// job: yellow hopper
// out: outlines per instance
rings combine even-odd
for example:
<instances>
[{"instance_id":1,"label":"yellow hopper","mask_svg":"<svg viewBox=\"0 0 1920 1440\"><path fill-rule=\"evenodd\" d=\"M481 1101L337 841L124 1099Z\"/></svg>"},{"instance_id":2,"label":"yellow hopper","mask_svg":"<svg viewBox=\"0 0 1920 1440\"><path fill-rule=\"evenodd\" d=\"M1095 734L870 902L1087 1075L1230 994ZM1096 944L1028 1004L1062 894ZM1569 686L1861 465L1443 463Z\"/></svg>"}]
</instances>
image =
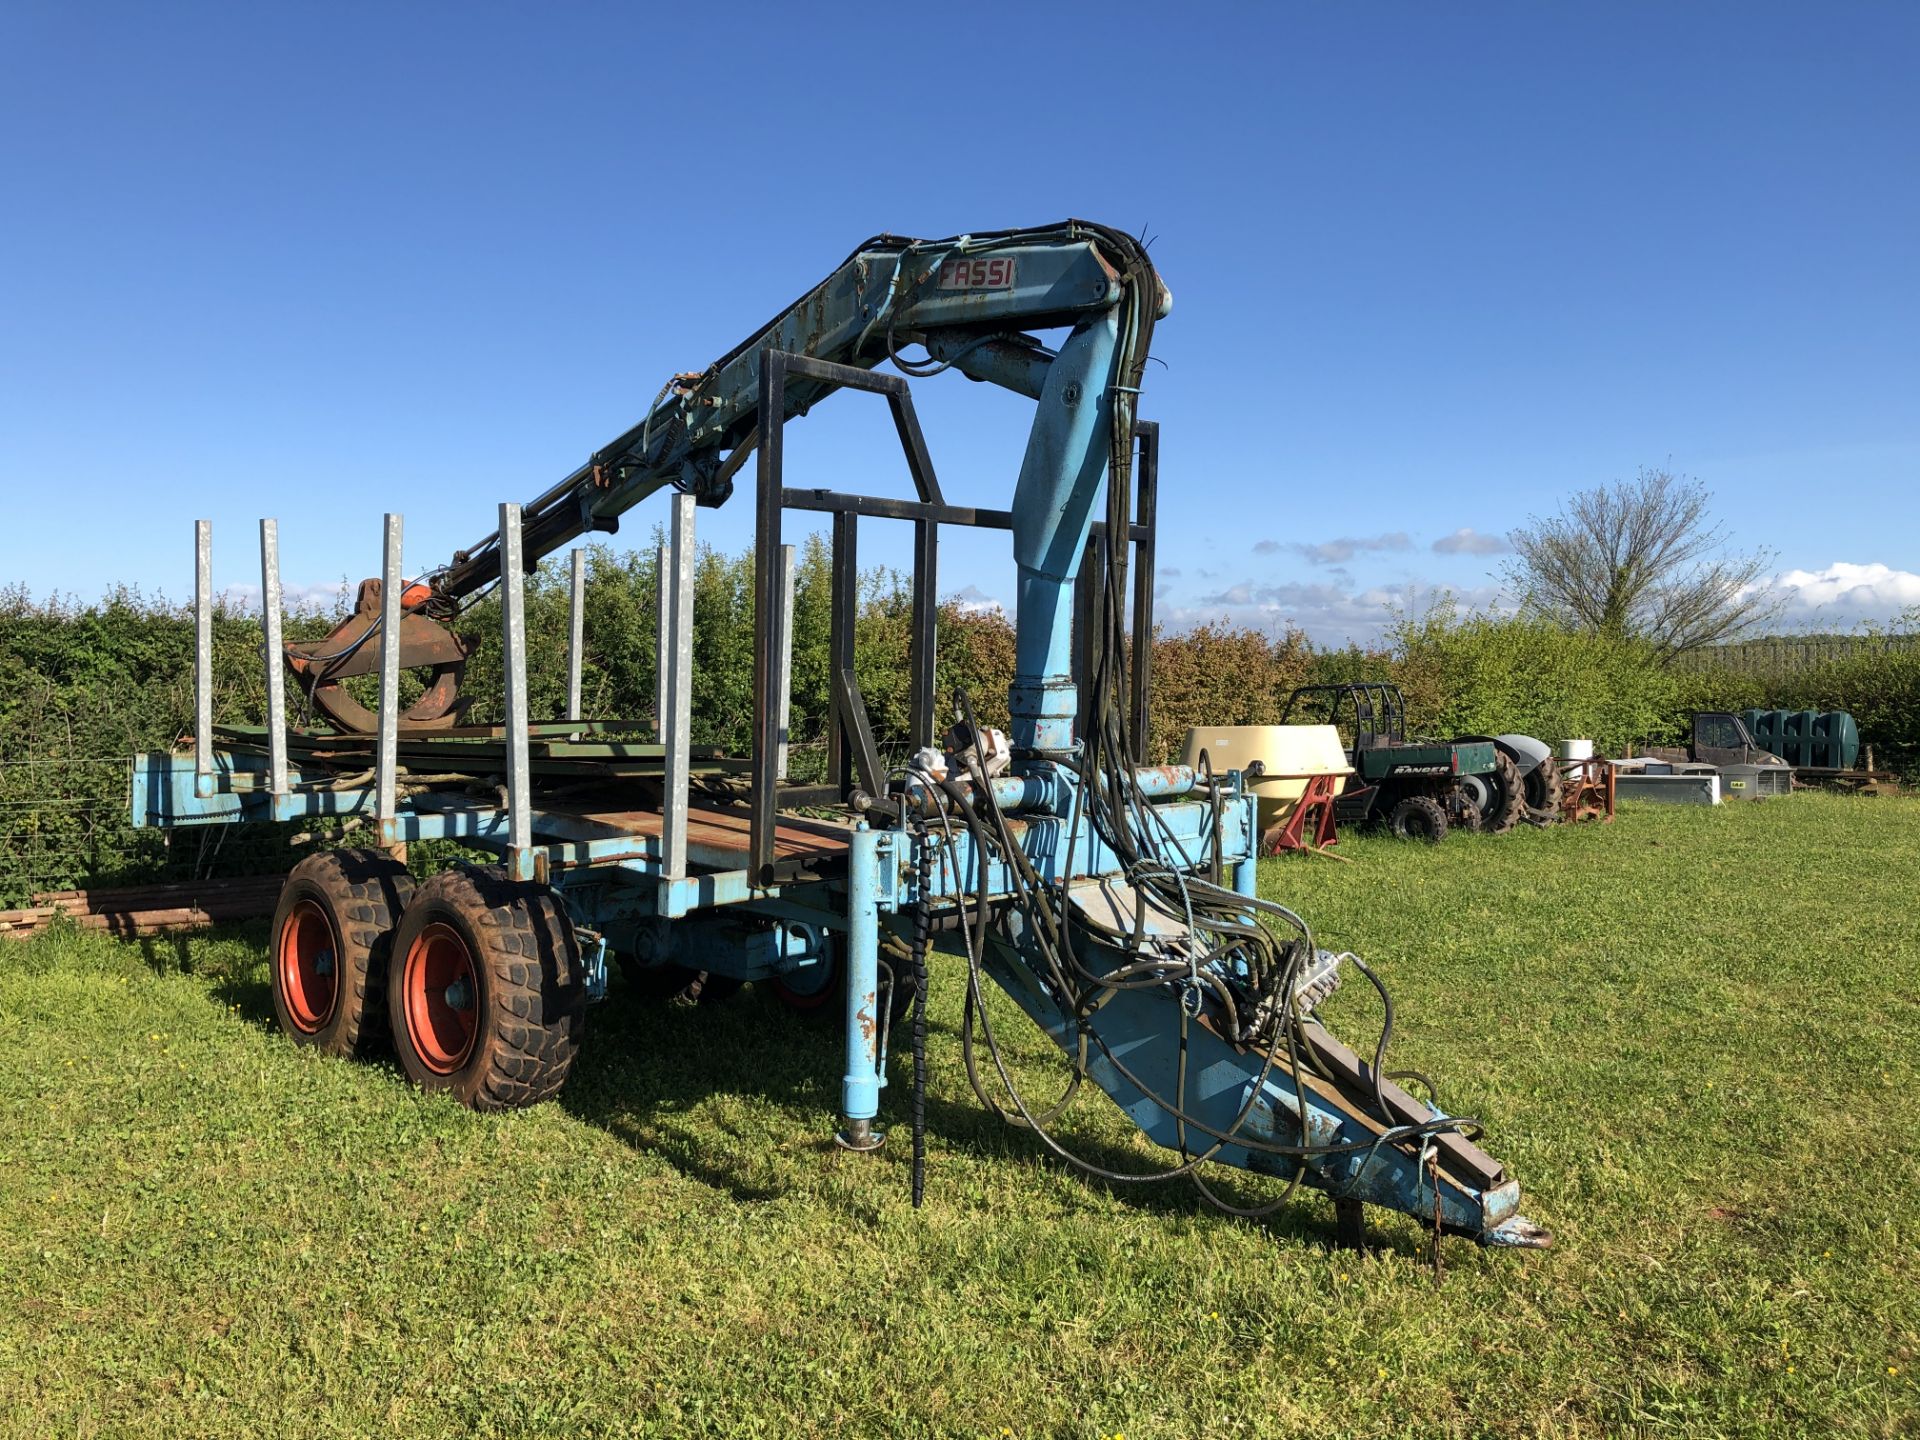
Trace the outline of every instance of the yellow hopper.
<instances>
[{"instance_id":1,"label":"yellow hopper","mask_svg":"<svg viewBox=\"0 0 1920 1440\"><path fill-rule=\"evenodd\" d=\"M1181 763L1197 766L1202 749L1215 773L1248 769L1258 760L1264 767L1264 774L1248 782L1257 798L1258 825L1263 836L1286 824L1316 776L1345 777L1353 773L1336 727L1329 725L1291 725L1283 726L1204 726L1188 731Z\"/></svg>"}]
</instances>

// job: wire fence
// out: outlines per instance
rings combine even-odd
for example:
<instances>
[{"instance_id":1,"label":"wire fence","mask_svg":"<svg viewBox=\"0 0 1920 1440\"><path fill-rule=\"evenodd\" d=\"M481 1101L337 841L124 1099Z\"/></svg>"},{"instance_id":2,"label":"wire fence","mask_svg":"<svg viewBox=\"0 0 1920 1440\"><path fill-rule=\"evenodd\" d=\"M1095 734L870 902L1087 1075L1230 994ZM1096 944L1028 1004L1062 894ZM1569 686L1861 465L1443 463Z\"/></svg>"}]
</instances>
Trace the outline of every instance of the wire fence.
<instances>
[{"instance_id":1,"label":"wire fence","mask_svg":"<svg viewBox=\"0 0 1920 1440\"><path fill-rule=\"evenodd\" d=\"M14 760L0 764L0 909L28 905L35 895L66 889L101 888L285 872L297 858L289 827L270 824L223 825L163 830L133 826L130 807L132 759L124 756Z\"/></svg>"}]
</instances>

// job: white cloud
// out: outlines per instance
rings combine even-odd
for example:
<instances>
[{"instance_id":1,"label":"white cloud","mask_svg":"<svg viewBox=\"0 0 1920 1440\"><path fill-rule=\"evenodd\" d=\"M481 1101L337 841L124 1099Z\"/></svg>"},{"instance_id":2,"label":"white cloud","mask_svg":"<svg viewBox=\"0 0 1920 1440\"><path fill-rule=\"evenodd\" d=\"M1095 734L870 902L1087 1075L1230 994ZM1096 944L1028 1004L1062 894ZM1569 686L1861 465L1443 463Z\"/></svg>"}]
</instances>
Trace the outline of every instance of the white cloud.
<instances>
[{"instance_id":1,"label":"white cloud","mask_svg":"<svg viewBox=\"0 0 1920 1440\"><path fill-rule=\"evenodd\" d=\"M1007 615L1006 607L998 600L982 591L977 585L969 585L948 597L948 602L964 615Z\"/></svg>"},{"instance_id":2,"label":"white cloud","mask_svg":"<svg viewBox=\"0 0 1920 1440\"><path fill-rule=\"evenodd\" d=\"M282 584L282 608L289 613L330 615L350 609L358 586L337 580L332 582L307 584ZM222 600L231 608L255 613L261 608L262 588L257 581L227 586L221 593Z\"/></svg>"},{"instance_id":3,"label":"white cloud","mask_svg":"<svg viewBox=\"0 0 1920 1440\"><path fill-rule=\"evenodd\" d=\"M1405 551L1412 548L1412 541L1405 532L1392 532L1371 537L1344 537L1321 543L1295 543L1286 547L1316 564L1342 564L1351 560L1359 552Z\"/></svg>"},{"instance_id":4,"label":"white cloud","mask_svg":"<svg viewBox=\"0 0 1920 1440\"><path fill-rule=\"evenodd\" d=\"M1504 538L1480 533L1469 527L1464 527L1434 541L1431 547L1433 552L1441 554L1464 554L1485 556L1509 552L1511 547Z\"/></svg>"},{"instance_id":5,"label":"white cloud","mask_svg":"<svg viewBox=\"0 0 1920 1440\"><path fill-rule=\"evenodd\" d=\"M1248 580L1200 597L1194 604L1163 609L1158 619L1171 630L1183 630L1212 621L1225 621L1277 635L1294 625L1303 630L1318 644L1339 645L1351 640L1364 644L1376 641L1396 611L1425 610L1438 596L1437 588L1416 580L1400 586L1374 586L1357 590L1346 584L1289 582L1270 585ZM1495 586L1451 591L1463 609L1503 609L1509 607Z\"/></svg>"},{"instance_id":6,"label":"white cloud","mask_svg":"<svg viewBox=\"0 0 1920 1440\"><path fill-rule=\"evenodd\" d=\"M1774 578L1770 588L1787 601L1784 618L1797 625L1812 622L1843 623L1891 619L1910 608L1920 606L1920 574L1879 563L1836 562L1816 571L1797 569L1786 571Z\"/></svg>"}]
</instances>

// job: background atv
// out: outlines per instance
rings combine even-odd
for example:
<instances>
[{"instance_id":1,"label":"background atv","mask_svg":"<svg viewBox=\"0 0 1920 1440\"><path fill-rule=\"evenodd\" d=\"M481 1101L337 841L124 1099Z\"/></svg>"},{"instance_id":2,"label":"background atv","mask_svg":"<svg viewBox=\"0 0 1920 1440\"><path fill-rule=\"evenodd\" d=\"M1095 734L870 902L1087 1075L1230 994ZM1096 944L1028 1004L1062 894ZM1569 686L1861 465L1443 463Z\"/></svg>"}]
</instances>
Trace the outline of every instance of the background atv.
<instances>
[{"instance_id":1,"label":"background atv","mask_svg":"<svg viewBox=\"0 0 1920 1440\"><path fill-rule=\"evenodd\" d=\"M1511 829L1526 812L1525 790L1513 758L1490 737L1449 741L1409 738L1405 734L1405 700L1398 686L1380 681L1304 686L1292 692L1281 718L1281 724L1325 724L1337 727L1354 771L1336 803L1336 820L1342 826L1383 823L1397 836L1437 842L1455 825L1499 834Z\"/></svg>"}]
</instances>

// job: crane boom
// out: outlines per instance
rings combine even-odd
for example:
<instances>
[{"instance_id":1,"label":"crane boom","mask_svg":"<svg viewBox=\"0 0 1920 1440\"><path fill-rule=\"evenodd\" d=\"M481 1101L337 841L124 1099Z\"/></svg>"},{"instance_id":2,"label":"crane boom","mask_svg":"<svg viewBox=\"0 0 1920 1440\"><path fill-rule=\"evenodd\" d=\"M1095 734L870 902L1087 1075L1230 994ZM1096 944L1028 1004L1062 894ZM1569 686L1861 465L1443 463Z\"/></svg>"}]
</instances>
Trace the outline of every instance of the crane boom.
<instances>
[{"instance_id":1,"label":"crane boom","mask_svg":"<svg viewBox=\"0 0 1920 1440\"><path fill-rule=\"evenodd\" d=\"M1116 309L1130 298L1129 270L1152 277L1151 316L1163 316L1171 302L1133 239L1105 227L1072 220L1053 226L926 240L880 235L864 243L804 297L704 370L673 375L645 416L523 509L525 556L529 566L584 532L615 530L621 513L668 485L695 494L703 504L720 505L730 494L733 475L757 439L760 356L770 348L869 369L898 355L899 347L918 342L966 373L1035 395L1051 354L1022 332L1074 325ZM498 578L498 555L492 535L457 555L435 586L437 593L456 601ZM797 380L787 388L787 418L803 414L835 387L826 382Z\"/></svg>"},{"instance_id":2,"label":"crane boom","mask_svg":"<svg viewBox=\"0 0 1920 1440\"><path fill-rule=\"evenodd\" d=\"M772 350L867 370L889 360L912 376L952 368L1035 399L1037 409L1013 499L1014 557L1018 566L1016 675L1009 703L1016 745L1038 752L1063 753L1070 747L1075 688L1069 675L1070 593L1102 477L1111 472L1124 496L1134 441L1135 402L1155 322L1172 304L1140 241L1109 227L1072 220L1053 225L925 240L882 235L867 241L804 297L703 370L672 375L642 418L522 509L523 562L527 568L583 533L616 531L623 512L669 486L716 507L730 496L734 475L758 442L762 360ZM463 712L458 690L463 644L436 622L500 576L497 534L463 550L404 601L401 665L436 669L426 695L401 718L411 726L451 725ZM286 661L312 702L348 731L368 731L374 719L338 682L373 668L379 583L365 582L354 614L324 641L288 643ZM838 386L830 379L795 375L785 388L783 421L799 416ZM1026 332L1065 328L1070 332L1055 350ZM917 343L933 358L917 363L902 359L900 348Z\"/></svg>"}]
</instances>

